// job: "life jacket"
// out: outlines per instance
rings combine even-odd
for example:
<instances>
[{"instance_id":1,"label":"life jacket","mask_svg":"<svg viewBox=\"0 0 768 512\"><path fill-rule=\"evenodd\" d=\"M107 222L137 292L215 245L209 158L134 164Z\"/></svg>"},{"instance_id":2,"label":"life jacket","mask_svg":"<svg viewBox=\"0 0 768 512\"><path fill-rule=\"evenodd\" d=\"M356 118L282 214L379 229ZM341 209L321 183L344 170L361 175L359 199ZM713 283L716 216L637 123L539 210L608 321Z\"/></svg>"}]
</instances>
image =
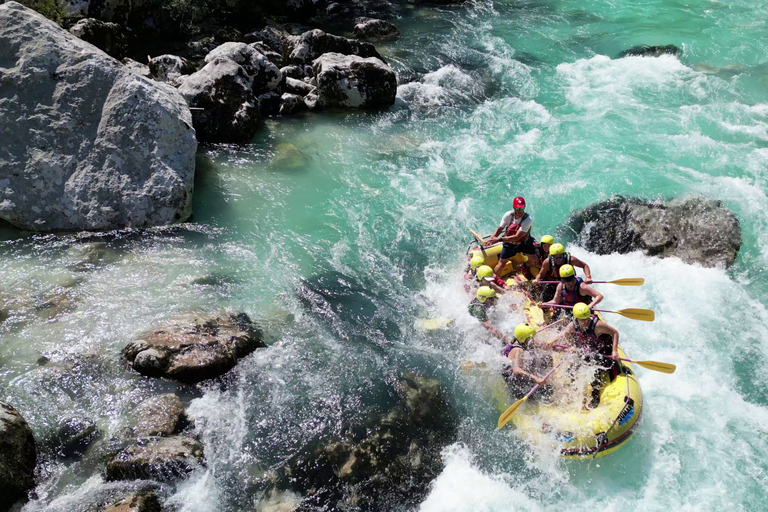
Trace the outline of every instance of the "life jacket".
<instances>
[{"instance_id":1,"label":"life jacket","mask_svg":"<svg viewBox=\"0 0 768 512\"><path fill-rule=\"evenodd\" d=\"M565 284L562 285L562 295L561 295L563 304L566 305L572 306L580 302L587 304L591 303L593 297L589 296L581 295L580 291L580 287L583 282L583 278L577 277L575 286L573 291L568 291L565 286Z\"/></svg>"},{"instance_id":2,"label":"life jacket","mask_svg":"<svg viewBox=\"0 0 768 512\"><path fill-rule=\"evenodd\" d=\"M571 256L568 252L564 253L564 258L563 262L560 266L556 266L553 255L549 257L549 266L550 264L549 270L551 279L549 278L546 280L560 280L559 269L561 265L567 264L571 265Z\"/></svg>"},{"instance_id":3,"label":"life jacket","mask_svg":"<svg viewBox=\"0 0 768 512\"><path fill-rule=\"evenodd\" d=\"M505 236L511 236L517 233L523 221L530 217L528 213L524 213L524 214L517 222L515 219L513 213L512 221L508 225L505 232ZM529 231L526 238L515 243L519 243L521 244L527 241L531 236L530 231Z\"/></svg>"},{"instance_id":4,"label":"life jacket","mask_svg":"<svg viewBox=\"0 0 768 512\"><path fill-rule=\"evenodd\" d=\"M600 319L596 315L592 314L590 317L589 322L586 328L582 329L581 325L575 317L572 321L574 329L578 337L577 344L594 352L600 348L600 341L598 336L595 331L595 328Z\"/></svg>"},{"instance_id":5,"label":"life jacket","mask_svg":"<svg viewBox=\"0 0 768 512\"><path fill-rule=\"evenodd\" d=\"M509 343L502 351L502 353L506 358L512 350L519 348L523 350L527 349L527 343L522 343L515 338L514 338L512 343Z\"/></svg>"},{"instance_id":6,"label":"life jacket","mask_svg":"<svg viewBox=\"0 0 768 512\"><path fill-rule=\"evenodd\" d=\"M468 312L473 316L482 322L486 321L488 316L487 309L487 305L479 300L480 299L474 298L468 306Z\"/></svg>"},{"instance_id":7,"label":"life jacket","mask_svg":"<svg viewBox=\"0 0 768 512\"><path fill-rule=\"evenodd\" d=\"M604 334L598 335L595 331L599 318L594 314L590 316L589 323L583 331L576 317L573 320L574 329L577 335L576 345L584 349L588 359L598 357L597 361L601 361L609 366L606 368L609 372L611 382L621 373L619 364L611 359L613 337L608 334Z\"/></svg>"}]
</instances>

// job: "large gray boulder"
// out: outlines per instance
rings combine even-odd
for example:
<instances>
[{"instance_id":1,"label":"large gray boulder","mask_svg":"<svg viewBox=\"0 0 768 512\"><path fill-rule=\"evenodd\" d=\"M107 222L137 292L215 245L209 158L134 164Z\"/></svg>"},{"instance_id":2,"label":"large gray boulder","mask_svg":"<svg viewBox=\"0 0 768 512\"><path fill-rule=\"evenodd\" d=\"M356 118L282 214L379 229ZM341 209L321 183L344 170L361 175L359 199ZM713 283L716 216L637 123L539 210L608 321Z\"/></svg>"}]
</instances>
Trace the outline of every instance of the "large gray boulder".
<instances>
[{"instance_id":1,"label":"large gray boulder","mask_svg":"<svg viewBox=\"0 0 768 512\"><path fill-rule=\"evenodd\" d=\"M117 59L121 59L127 56L131 53L132 47L130 36L120 25L91 18L87 18L79 21L69 29L70 33L85 41L89 42L109 55Z\"/></svg>"},{"instance_id":2,"label":"large gray boulder","mask_svg":"<svg viewBox=\"0 0 768 512\"><path fill-rule=\"evenodd\" d=\"M144 375L155 377L164 377L187 383L195 383L220 376L235 366L237 360L264 346L259 329L251 322L247 315L242 313L237 315L194 317L177 319L146 333L139 339L129 344L123 351L125 357L135 370Z\"/></svg>"},{"instance_id":3,"label":"large gray boulder","mask_svg":"<svg viewBox=\"0 0 768 512\"><path fill-rule=\"evenodd\" d=\"M143 444L132 445L118 452L107 461L105 471L106 480L150 479L164 482L172 482L183 478L196 468L204 459L204 448L200 442L192 438L180 435L170 437L154 438Z\"/></svg>"},{"instance_id":4,"label":"large gray boulder","mask_svg":"<svg viewBox=\"0 0 768 512\"><path fill-rule=\"evenodd\" d=\"M257 95L277 89L282 81L282 74L279 68L260 52L251 45L238 42L227 42L212 50L205 58L205 62L209 63L218 58L223 57L231 59L242 67L251 79L251 85L253 92Z\"/></svg>"},{"instance_id":5,"label":"large gray boulder","mask_svg":"<svg viewBox=\"0 0 768 512\"><path fill-rule=\"evenodd\" d=\"M258 101L254 95L251 79L243 67L227 57L220 56L211 60L200 70L185 78L178 90L193 109L193 122L199 139L203 141L216 142L239 142L248 140L255 134L260 117Z\"/></svg>"},{"instance_id":6,"label":"large gray boulder","mask_svg":"<svg viewBox=\"0 0 768 512\"><path fill-rule=\"evenodd\" d=\"M400 36L400 32L395 25L386 21L379 19L364 19L354 26L353 33L355 37L362 40L375 41L383 41L396 39Z\"/></svg>"},{"instance_id":7,"label":"large gray boulder","mask_svg":"<svg viewBox=\"0 0 768 512\"><path fill-rule=\"evenodd\" d=\"M166 82L176 86L176 80L185 75L190 75L196 71L195 66L185 58L170 54L165 54L149 59L148 65L151 78L161 82Z\"/></svg>"},{"instance_id":8,"label":"large gray boulder","mask_svg":"<svg viewBox=\"0 0 768 512\"><path fill-rule=\"evenodd\" d=\"M147 400L138 406L136 410L137 423L135 430L139 437L168 436L177 433L186 425L187 421L183 406L179 397L174 394L166 394L160 396L154 397Z\"/></svg>"},{"instance_id":9,"label":"large gray boulder","mask_svg":"<svg viewBox=\"0 0 768 512\"><path fill-rule=\"evenodd\" d=\"M313 61L313 68L317 84L318 106L326 108L346 108L369 109L387 107L394 104L397 88L397 81L393 69L378 58L364 58L353 55L344 55L336 53L327 53Z\"/></svg>"},{"instance_id":10,"label":"large gray boulder","mask_svg":"<svg viewBox=\"0 0 768 512\"><path fill-rule=\"evenodd\" d=\"M599 254L622 253L640 250L652 256L665 257L678 257L689 263L696 263L709 267L720 266L729 267L735 262L741 243L741 229L737 217L718 200L699 197L684 197L667 201L647 201L636 198L619 196L590 206L576 213L570 218L567 230L562 234L566 237L575 237L576 241L586 249Z\"/></svg>"},{"instance_id":11,"label":"large gray boulder","mask_svg":"<svg viewBox=\"0 0 768 512\"><path fill-rule=\"evenodd\" d=\"M0 512L5 512L17 501L24 498L29 490L34 486L34 470L36 462L36 446L32 431L20 413L10 405L0 402L0 498Z\"/></svg>"},{"instance_id":12,"label":"large gray boulder","mask_svg":"<svg viewBox=\"0 0 768 512\"><path fill-rule=\"evenodd\" d=\"M0 218L27 230L106 230L127 227L145 227L183 221L191 213L195 155L197 144L189 110L182 97L173 90L138 76L93 46L75 37L35 12L14 1L0 6L0 140Z\"/></svg>"},{"instance_id":13,"label":"large gray boulder","mask_svg":"<svg viewBox=\"0 0 768 512\"><path fill-rule=\"evenodd\" d=\"M383 61L383 59L372 44L329 34L319 29L315 29L296 36L288 37L286 43L288 47L288 60L293 63L310 63L325 53L337 53L345 55L356 55L364 58L375 57Z\"/></svg>"}]
</instances>

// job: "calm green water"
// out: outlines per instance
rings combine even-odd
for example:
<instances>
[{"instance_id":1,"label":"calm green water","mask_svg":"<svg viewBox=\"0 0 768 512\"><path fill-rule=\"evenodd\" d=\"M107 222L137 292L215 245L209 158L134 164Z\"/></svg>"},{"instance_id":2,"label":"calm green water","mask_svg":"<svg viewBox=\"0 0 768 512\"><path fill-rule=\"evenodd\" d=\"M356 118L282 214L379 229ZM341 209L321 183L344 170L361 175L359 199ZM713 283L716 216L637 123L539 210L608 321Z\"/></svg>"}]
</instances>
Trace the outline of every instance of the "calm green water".
<instances>
[{"instance_id":1,"label":"calm green water","mask_svg":"<svg viewBox=\"0 0 768 512\"><path fill-rule=\"evenodd\" d=\"M203 147L198 162L194 217L186 227L121 235L109 239L107 255L95 263L83 263L78 237L8 237L0 254L0 292L13 303L11 316L0 326L0 398L19 407L41 440L50 436L60 418L83 415L95 418L104 432L113 433L126 425L128 413L140 400L166 389L181 392L206 446L208 465L172 492L170 501L184 511L246 510L257 507L247 487L264 471L316 437L339 431L346 421L358 422L389 404L388 385L407 369L441 379L461 420L458 442L446 451L446 467L421 507L424 511L595 510L759 511L767 509L768 371L763 325L768 324L768 255L759 242L768 235L768 49L768 6L757 2L480 2L459 8L414 10L398 22L402 38L379 49L401 75L418 79L400 87L398 105L378 115L324 114L268 122L252 145ZM679 368L673 376L639 370L646 401L644 420L630 444L610 457L590 462L562 463L553 452L525 450L514 436L494 430L497 415L481 376L457 370L468 358L500 368L498 353L483 343L486 332L467 316L460 278L469 227L490 233L515 195L525 195L535 220L534 235L553 232L573 210L618 193L653 198L695 193L720 199L741 219L744 242L735 266L727 271L632 255L596 256L574 247L600 278L646 277L644 288L606 288L606 306L650 307L658 314L654 325L613 318L629 356L672 362ZM119 351L132 337L164 320L189 310L242 310L267 326L272 346L240 362L227 387L182 388L133 376L121 365ZM71 510L105 488L89 461L65 463L45 458L37 496L26 509ZM340 274L362 289L359 309L348 307L328 324L307 313L294 294L303 279ZM680 57L614 59L620 51L641 44L675 44L684 51ZM413 320L432 316L456 317L455 329L434 336L414 331ZM302 155L293 166L278 157L294 150ZM508 329L521 319L509 317L496 320ZM39 367L41 354L52 361Z\"/></svg>"}]
</instances>

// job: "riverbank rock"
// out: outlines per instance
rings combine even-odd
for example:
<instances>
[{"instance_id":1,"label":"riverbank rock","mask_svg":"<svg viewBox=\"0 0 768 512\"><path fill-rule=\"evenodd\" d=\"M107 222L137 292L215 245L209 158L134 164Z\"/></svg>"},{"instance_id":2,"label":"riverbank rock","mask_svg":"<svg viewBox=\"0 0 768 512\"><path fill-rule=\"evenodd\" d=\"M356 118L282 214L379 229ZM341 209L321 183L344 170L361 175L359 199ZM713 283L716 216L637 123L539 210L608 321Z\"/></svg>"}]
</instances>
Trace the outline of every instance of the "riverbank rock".
<instances>
[{"instance_id":1,"label":"riverbank rock","mask_svg":"<svg viewBox=\"0 0 768 512\"><path fill-rule=\"evenodd\" d=\"M386 21L378 19L366 19L355 25L353 32L354 36L359 39L371 41L385 41L397 39L401 34L395 25Z\"/></svg>"},{"instance_id":2,"label":"riverbank rock","mask_svg":"<svg viewBox=\"0 0 768 512\"><path fill-rule=\"evenodd\" d=\"M343 55L336 53L327 53L313 61L313 67L317 84L318 106L325 108L349 108L370 109L386 107L394 104L397 88L396 76L393 70L382 61L376 58L363 58L353 55Z\"/></svg>"},{"instance_id":3,"label":"riverbank rock","mask_svg":"<svg viewBox=\"0 0 768 512\"><path fill-rule=\"evenodd\" d=\"M319 442L265 477L264 483L270 487L273 495L281 491L291 491L304 496L304 504L309 511L319 507L335 510L380 510L385 503L398 503L404 508L414 507L421 502L428 491L429 482L443 470L441 450L455 439L456 425L439 381L410 374L404 377L398 386L397 392L401 399L400 403L360 432L350 432L338 438Z\"/></svg>"},{"instance_id":4,"label":"riverbank rock","mask_svg":"<svg viewBox=\"0 0 768 512\"><path fill-rule=\"evenodd\" d=\"M130 446L122 450L108 460L106 464L105 474L106 480L122 480L141 479L156 480L162 482L173 482L184 478L203 462L204 458L203 445L197 440L184 436L171 436L173 437L154 438L142 444Z\"/></svg>"},{"instance_id":5,"label":"riverbank rock","mask_svg":"<svg viewBox=\"0 0 768 512\"><path fill-rule=\"evenodd\" d=\"M131 54L133 49L129 34L119 25L115 23L101 21L91 18L87 18L79 21L69 29L69 32L81 39L92 44L114 58L121 59Z\"/></svg>"},{"instance_id":6,"label":"riverbank rock","mask_svg":"<svg viewBox=\"0 0 768 512\"><path fill-rule=\"evenodd\" d=\"M620 52L617 58L621 58L630 56L653 57L658 57L662 55L672 55L679 56L682 52L677 46L670 44L671 45L656 46L640 45Z\"/></svg>"},{"instance_id":7,"label":"riverbank rock","mask_svg":"<svg viewBox=\"0 0 768 512\"><path fill-rule=\"evenodd\" d=\"M624 253L640 250L651 256L666 257L678 257L688 263L696 263L709 267L720 266L729 267L735 262L741 243L741 229L737 217L719 201L700 197L684 197L667 201L646 201L636 198L619 196L590 206L574 214L569 220L564 236L575 239L579 245L596 254Z\"/></svg>"},{"instance_id":8,"label":"riverbank rock","mask_svg":"<svg viewBox=\"0 0 768 512\"><path fill-rule=\"evenodd\" d=\"M173 85L178 85L176 81L183 75L192 75L197 70L191 62L184 58L170 54L164 54L149 59L148 65L151 78L157 81L169 83Z\"/></svg>"},{"instance_id":9,"label":"riverbank rock","mask_svg":"<svg viewBox=\"0 0 768 512\"><path fill-rule=\"evenodd\" d=\"M0 80L3 92L0 101L0 140L0 218L20 228L33 231L72 230L105 230L162 225L185 220L191 213L196 141L189 110L182 97L173 90L131 73L120 63L19 3L10 2L0 5Z\"/></svg>"},{"instance_id":10,"label":"riverbank rock","mask_svg":"<svg viewBox=\"0 0 768 512\"><path fill-rule=\"evenodd\" d=\"M250 78L253 93L257 95L277 89L281 84L283 77L278 67L252 46L244 43L232 42L227 42L211 51L205 58L206 63L222 57L230 59L242 67Z\"/></svg>"},{"instance_id":11,"label":"riverbank rock","mask_svg":"<svg viewBox=\"0 0 768 512\"><path fill-rule=\"evenodd\" d=\"M178 433L185 427L188 422L180 398L174 394L166 394L160 396L154 397L147 400L138 406L136 410L136 416L138 420L135 430L139 437L168 436Z\"/></svg>"},{"instance_id":12,"label":"riverbank rock","mask_svg":"<svg viewBox=\"0 0 768 512\"><path fill-rule=\"evenodd\" d=\"M34 471L36 463L37 451L34 436L29 426L19 412L10 405L0 402L0 497L0 512L5 512L17 501L23 499L34 486Z\"/></svg>"},{"instance_id":13,"label":"riverbank rock","mask_svg":"<svg viewBox=\"0 0 768 512\"><path fill-rule=\"evenodd\" d=\"M133 494L105 508L102 512L161 512L162 508L159 500L157 496L154 492L149 491L147 492L141 492Z\"/></svg>"},{"instance_id":14,"label":"riverbank rock","mask_svg":"<svg viewBox=\"0 0 768 512\"><path fill-rule=\"evenodd\" d=\"M195 383L220 376L235 366L237 360L264 346L261 332L250 320L247 315L241 313L237 315L192 317L172 321L145 334L138 340L131 343L123 350L123 354L135 370L144 375L155 377L164 377L186 383Z\"/></svg>"},{"instance_id":15,"label":"riverbank rock","mask_svg":"<svg viewBox=\"0 0 768 512\"><path fill-rule=\"evenodd\" d=\"M64 457L75 457L83 454L86 450L99 436L99 431L96 424L92 419L85 417L67 418L59 422L56 438L58 446L58 454Z\"/></svg>"},{"instance_id":16,"label":"riverbank rock","mask_svg":"<svg viewBox=\"0 0 768 512\"><path fill-rule=\"evenodd\" d=\"M384 60L372 44L329 34L317 28L297 36L288 36L286 43L288 47L288 60L295 64L305 64L310 63L322 55L328 53L337 53L345 55L354 55L365 58L374 57L382 61Z\"/></svg>"}]
</instances>

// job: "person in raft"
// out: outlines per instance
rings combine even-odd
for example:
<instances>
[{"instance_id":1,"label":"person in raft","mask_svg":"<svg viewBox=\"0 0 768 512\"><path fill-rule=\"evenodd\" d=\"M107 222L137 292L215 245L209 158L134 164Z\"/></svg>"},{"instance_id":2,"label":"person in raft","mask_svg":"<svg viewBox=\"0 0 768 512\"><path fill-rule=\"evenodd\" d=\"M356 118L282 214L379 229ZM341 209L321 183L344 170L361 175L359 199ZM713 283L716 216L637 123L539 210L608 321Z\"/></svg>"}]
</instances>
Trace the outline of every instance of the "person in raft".
<instances>
[{"instance_id":1,"label":"person in raft","mask_svg":"<svg viewBox=\"0 0 768 512\"><path fill-rule=\"evenodd\" d=\"M554 242L554 238L550 235L543 235L540 240L539 243L535 243L535 254L538 259L540 264L549 257L549 252L551 247Z\"/></svg>"},{"instance_id":2,"label":"person in raft","mask_svg":"<svg viewBox=\"0 0 768 512\"><path fill-rule=\"evenodd\" d=\"M500 278L495 275L492 268L487 265L482 265L476 270L477 280L483 285L490 286L498 294L503 294L507 284Z\"/></svg>"},{"instance_id":3,"label":"person in raft","mask_svg":"<svg viewBox=\"0 0 768 512\"><path fill-rule=\"evenodd\" d=\"M485 329L506 344L512 343L511 339L499 331L490 321L488 317L489 309L496 305L497 295L494 289L488 286L482 286L477 290L475 299L472 300L468 306L469 313L480 321Z\"/></svg>"},{"instance_id":4,"label":"person in raft","mask_svg":"<svg viewBox=\"0 0 768 512\"><path fill-rule=\"evenodd\" d=\"M554 297L552 301L540 304L540 307L547 307L551 304L560 304L568 306L573 306L577 303L584 303L589 304L593 307L603 300L603 295L593 288L584 282L582 278L576 276L574 266L566 264L560 267L559 272L561 281L557 286Z\"/></svg>"},{"instance_id":5,"label":"person in raft","mask_svg":"<svg viewBox=\"0 0 768 512\"><path fill-rule=\"evenodd\" d=\"M514 396L519 397L525 395L535 384L544 385L545 381L531 371L545 372L552 364L552 356L536 357L528 361L524 361L524 352L532 348L535 328L527 323L521 323L516 326L513 340L503 349L502 354L512 363L503 370L502 375ZM534 399L540 396L550 396L552 391L551 386L543 386L530 398Z\"/></svg>"},{"instance_id":6,"label":"person in raft","mask_svg":"<svg viewBox=\"0 0 768 512\"><path fill-rule=\"evenodd\" d=\"M584 362L595 365L596 369L591 383L592 389L591 399L588 408L595 408L599 403L603 383L612 381L620 372L618 363L619 357L618 349L619 335L617 330L594 315L587 304L580 302L573 305L573 320L558 336L552 343L556 343L563 338L572 340L574 348L581 353Z\"/></svg>"},{"instance_id":7,"label":"person in raft","mask_svg":"<svg viewBox=\"0 0 768 512\"><path fill-rule=\"evenodd\" d=\"M472 291L472 283L476 282L477 278L477 269L484 265L484 258L478 255L474 255L471 259L465 271L464 280L469 282L464 284L464 288L468 293Z\"/></svg>"},{"instance_id":8,"label":"person in raft","mask_svg":"<svg viewBox=\"0 0 768 512\"><path fill-rule=\"evenodd\" d=\"M503 246L498 262L494 269L495 275L500 275L507 262L519 252L529 256L526 266L534 266L538 263L535 253L535 240L530 234L533 221L532 217L525 212L526 203L523 197L515 197L513 201L513 209L504 214L499 226L483 246L487 246L502 242Z\"/></svg>"},{"instance_id":9,"label":"person in raft","mask_svg":"<svg viewBox=\"0 0 768 512\"><path fill-rule=\"evenodd\" d=\"M560 280L560 268L564 265L569 265L583 269L585 275L584 282L587 284L592 284L591 270L588 264L576 257L565 251L563 244L557 243L548 247L548 257L543 259L539 273L532 282L537 285L541 280L548 281ZM544 240L548 235L542 238L542 247L544 244ZM553 240L552 237L548 238Z\"/></svg>"}]
</instances>

